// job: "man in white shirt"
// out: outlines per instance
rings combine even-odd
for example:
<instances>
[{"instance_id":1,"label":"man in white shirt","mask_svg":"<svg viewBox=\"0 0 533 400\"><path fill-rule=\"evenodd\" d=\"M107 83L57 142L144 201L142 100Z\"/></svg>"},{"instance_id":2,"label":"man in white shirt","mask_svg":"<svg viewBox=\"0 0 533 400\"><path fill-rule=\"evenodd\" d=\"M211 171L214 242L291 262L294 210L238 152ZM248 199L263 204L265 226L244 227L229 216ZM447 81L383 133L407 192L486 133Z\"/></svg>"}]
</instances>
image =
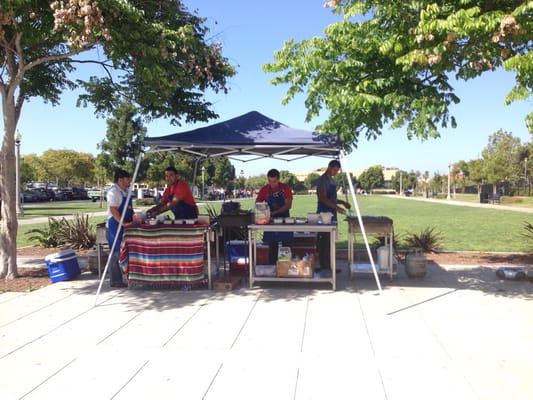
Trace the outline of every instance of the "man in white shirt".
<instances>
[{"instance_id":1,"label":"man in white shirt","mask_svg":"<svg viewBox=\"0 0 533 400\"><path fill-rule=\"evenodd\" d=\"M122 238L123 228L133 225L133 216L134 214L131 197L127 203L128 189L131 183L131 175L126 171L119 169L115 171L114 184L108 192L106 197L107 205L106 236L110 251L116 238L116 243L112 253L109 254L110 282L110 286L117 288L127 287L122 278L122 272L118 263L120 251L120 246ZM121 215L126 208L124 219L120 226Z\"/></svg>"}]
</instances>

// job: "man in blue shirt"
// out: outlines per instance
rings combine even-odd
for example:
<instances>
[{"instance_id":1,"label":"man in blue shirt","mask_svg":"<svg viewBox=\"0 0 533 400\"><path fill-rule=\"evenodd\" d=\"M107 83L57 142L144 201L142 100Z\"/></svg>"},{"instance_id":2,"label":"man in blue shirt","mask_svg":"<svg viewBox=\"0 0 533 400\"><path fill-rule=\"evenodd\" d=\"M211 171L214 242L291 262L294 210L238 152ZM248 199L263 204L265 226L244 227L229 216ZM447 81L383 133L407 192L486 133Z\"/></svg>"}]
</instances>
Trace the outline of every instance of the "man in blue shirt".
<instances>
[{"instance_id":1,"label":"man in blue shirt","mask_svg":"<svg viewBox=\"0 0 533 400\"><path fill-rule=\"evenodd\" d=\"M337 213L343 214L351 207L349 203L343 200L337 199L337 190L334 178L340 170L341 166L339 160L330 161L326 170L319 178L316 182L317 202L317 213L326 212L330 212L333 214L332 223L337 223ZM320 268L327 271L331 269L330 250L330 233L326 232L321 232L317 234L317 246ZM341 207L339 204L343 205L345 208Z\"/></svg>"}]
</instances>

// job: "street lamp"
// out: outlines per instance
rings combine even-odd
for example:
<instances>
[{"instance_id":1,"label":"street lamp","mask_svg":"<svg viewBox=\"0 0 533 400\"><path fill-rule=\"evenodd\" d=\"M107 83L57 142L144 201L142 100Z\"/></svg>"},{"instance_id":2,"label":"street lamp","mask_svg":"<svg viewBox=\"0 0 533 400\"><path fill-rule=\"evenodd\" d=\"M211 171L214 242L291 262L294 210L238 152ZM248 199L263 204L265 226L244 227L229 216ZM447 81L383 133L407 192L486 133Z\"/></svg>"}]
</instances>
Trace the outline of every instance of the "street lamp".
<instances>
[{"instance_id":1,"label":"street lamp","mask_svg":"<svg viewBox=\"0 0 533 400\"><path fill-rule=\"evenodd\" d=\"M204 187L205 189L204 182L205 166L202 166L201 171L202 169L202 188L201 199L204 200L204 194L205 192Z\"/></svg>"},{"instance_id":2,"label":"street lamp","mask_svg":"<svg viewBox=\"0 0 533 400\"><path fill-rule=\"evenodd\" d=\"M526 156L524 159L524 196L526 196L527 180L527 165L528 159Z\"/></svg>"},{"instance_id":3,"label":"street lamp","mask_svg":"<svg viewBox=\"0 0 533 400\"><path fill-rule=\"evenodd\" d=\"M14 137L16 148L16 212L17 216L23 216L24 213L21 201L20 184L20 153L21 135L18 128L15 133Z\"/></svg>"},{"instance_id":4,"label":"street lamp","mask_svg":"<svg viewBox=\"0 0 533 400\"><path fill-rule=\"evenodd\" d=\"M450 200L451 198L450 188L451 182L451 170L452 164L449 164L448 167L448 177L447 194L447 200Z\"/></svg>"}]
</instances>

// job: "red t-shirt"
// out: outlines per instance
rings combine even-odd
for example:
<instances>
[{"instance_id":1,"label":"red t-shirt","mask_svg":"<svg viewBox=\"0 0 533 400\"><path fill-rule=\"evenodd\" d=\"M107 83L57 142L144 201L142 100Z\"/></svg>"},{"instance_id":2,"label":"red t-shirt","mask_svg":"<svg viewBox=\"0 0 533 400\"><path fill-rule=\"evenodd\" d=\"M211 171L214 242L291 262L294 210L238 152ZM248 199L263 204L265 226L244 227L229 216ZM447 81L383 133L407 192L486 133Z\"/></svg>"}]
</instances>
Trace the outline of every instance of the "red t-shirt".
<instances>
[{"instance_id":1,"label":"red t-shirt","mask_svg":"<svg viewBox=\"0 0 533 400\"><path fill-rule=\"evenodd\" d=\"M198 209L194 197L191 190L189 186L185 181L181 180L177 180L177 182L172 185L167 187L164 192L162 198L166 201L171 201L175 195L182 198L181 202L182 201L196 208L198 213Z\"/></svg>"},{"instance_id":2,"label":"red t-shirt","mask_svg":"<svg viewBox=\"0 0 533 400\"><path fill-rule=\"evenodd\" d=\"M283 197L285 200L293 198L291 187L284 183L279 182L277 187L271 188L268 184L261 187L256 198L256 202L262 202L267 201L270 194L274 192L278 192L283 191Z\"/></svg>"}]
</instances>

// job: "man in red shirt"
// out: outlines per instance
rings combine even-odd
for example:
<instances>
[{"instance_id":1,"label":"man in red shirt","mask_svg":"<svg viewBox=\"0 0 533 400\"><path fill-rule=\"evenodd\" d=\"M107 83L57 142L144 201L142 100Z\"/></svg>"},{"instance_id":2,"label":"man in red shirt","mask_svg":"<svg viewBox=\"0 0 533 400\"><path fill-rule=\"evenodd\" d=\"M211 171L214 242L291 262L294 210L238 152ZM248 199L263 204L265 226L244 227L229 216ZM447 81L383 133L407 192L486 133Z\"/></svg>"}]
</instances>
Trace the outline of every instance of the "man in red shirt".
<instances>
[{"instance_id":1,"label":"man in red shirt","mask_svg":"<svg viewBox=\"0 0 533 400\"><path fill-rule=\"evenodd\" d=\"M178 178L178 172L175 167L171 166L165 169L165 179L167 186L158 204L147 211L147 216L152 217L166 211L171 210L174 215L175 219L194 219L198 217L198 208L191 190L188 184L184 181Z\"/></svg>"},{"instance_id":2,"label":"man in red shirt","mask_svg":"<svg viewBox=\"0 0 533 400\"><path fill-rule=\"evenodd\" d=\"M271 217L290 217L289 211L292 206L292 201L293 197L291 188L286 184L279 181L280 177L280 172L276 169L270 169L267 174L268 183L260 189L256 198L256 202L268 202ZM281 242L283 246L290 246L293 238L293 232L264 232L262 241L269 244L269 263L273 264L277 261L278 243Z\"/></svg>"}]
</instances>

